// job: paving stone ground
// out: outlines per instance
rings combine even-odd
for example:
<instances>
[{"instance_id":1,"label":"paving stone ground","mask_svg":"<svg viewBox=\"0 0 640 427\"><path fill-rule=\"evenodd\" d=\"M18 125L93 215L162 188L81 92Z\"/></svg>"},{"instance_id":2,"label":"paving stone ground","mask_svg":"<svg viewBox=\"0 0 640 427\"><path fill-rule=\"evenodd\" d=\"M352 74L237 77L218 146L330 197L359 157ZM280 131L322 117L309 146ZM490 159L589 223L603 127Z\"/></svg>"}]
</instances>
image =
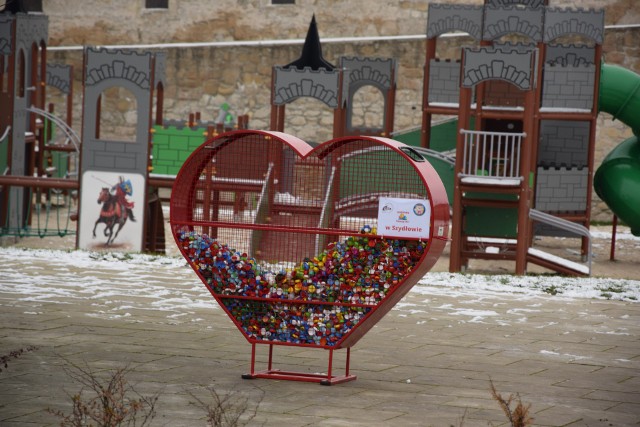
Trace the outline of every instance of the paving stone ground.
<instances>
[{"instance_id":1,"label":"paving stone ground","mask_svg":"<svg viewBox=\"0 0 640 427\"><path fill-rule=\"evenodd\" d=\"M28 267L0 259L0 282L14 284L14 291L0 291L0 357L29 346L37 347L0 367L0 426L37 426L58 425L59 420L47 412L47 408L71 413L71 396L82 388L71 376L76 365L93 371L98 378L108 378L112 370L128 367L127 381L142 395L160 393L152 426L206 426L205 406L213 402L209 387L235 405L248 404L242 419L255 415L248 425L287 426L506 426L511 425L490 392L490 381L504 398L518 394L538 426L640 426L640 303L540 295L488 294L423 295L412 292L351 350L351 370L358 380L329 387L311 383L241 378L249 369L251 347L187 268L150 271L132 283L126 271L115 271L97 264L89 270L32 261ZM609 240L595 239L594 276L639 279L640 245L637 240L619 240L615 261L609 261ZM327 372L328 351L278 346L275 350L275 368L310 373ZM73 249L74 236L58 239L23 238L16 246ZM472 271L506 274L512 271L512 264L471 262ZM23 292L23 281L51 290L51 298ZM553 240L550 245L562 255L576 249L575 243ZM344 350L335 351L334 374L342 374L345 358ZM265 367L268 346L258 346L258 368ZM433 271L448 271L447 251ZM180 308L168 308L174 300L186 301ZM95 285L88 289L74 284L74 280ZM100 283L111 284L100 290ZM141 284L147 288L131 290Z\"/></svg>"},{"instance_id":2,"label":"paving stone ground","mask_svg":"<svg viewBox=\"0 0 640 427\"><path fill-rule=\"evenodd\" d=\"M196 397L205 404L212 403L209 387L235 404L248 403L244 417L256 413L249 425L286 426L460 426L510 425L490 391L490 380L504 397L518 393L538 426L631 426L640 424L640 303L579 298L568 299L550 295L530 296L506 294L427 296L412 292L351 350L351 372L357 375L356 381L330 386L301 382L241 378L249 369L251 348L214 301L191 305L188 313L177 313L158 305L157 294L165 289L168 297L180 286L181 298L202 299L202 290L191 272L150 271L143 282L153 286L154 294L120 292L107 297L110 302L99 302L95 290L63 288L54 298L28 297L18 291L0 293L0 356L31 345L38 348L9 361L0 374L0 425L4 427L57 425L58 420L45 410L71 411L71 397L82 387L71 377L74 365L93 370L98 378L126 365L130 370L126 380L142 395L160 393L154 426L206 426L206 412ZM326 350L277 346L275 350L275 368L311 373L326 372L328 354ZM126 277L98 264L92 271L70 272L35 262L22 274L54 290L76 273L100 280L112 278L126 288ZM9 280L20 265L0 264L0 280ZM345 352L335 351L334 374L343 372ZM258 346L258 367L264 367L268 346Z\"/></svg>"}]
</instances>

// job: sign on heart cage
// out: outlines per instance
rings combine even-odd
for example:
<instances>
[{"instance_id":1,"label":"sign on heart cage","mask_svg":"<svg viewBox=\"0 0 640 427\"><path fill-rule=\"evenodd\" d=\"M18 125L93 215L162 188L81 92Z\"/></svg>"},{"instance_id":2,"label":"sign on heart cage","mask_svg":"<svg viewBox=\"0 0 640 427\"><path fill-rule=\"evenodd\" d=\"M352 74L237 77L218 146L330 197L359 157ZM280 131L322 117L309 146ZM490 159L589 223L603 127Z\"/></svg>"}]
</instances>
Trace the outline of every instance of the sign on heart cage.
<instances>
[{"instance_id":1,"label":"sign on heart cage","mask_svg":"<svg viewBox=\"0 0 640 427\"><path fill-rule=\"evenodd\" d=\"M215 299L252 346L251 369L243 378L267 378L317 382L327 385L356 379L349 371L350 348L386 314L435 263L446 245L449 225L449 205L444 187L437 173L419 153L404 144L387 138L362 136L337 138L313 147L295 136L273 131L242 130L222 134L207 141L191 154L179 171L172 191L170 217L172 232L180 251ZM273 369L273 345L310 347L329 350L328 372L324 375ZM345 373L341 376L332 374L333 350L346 349ZM256 347L259 343L268 345L268 367L256 372Z\"/></svg>"}]
</instances>

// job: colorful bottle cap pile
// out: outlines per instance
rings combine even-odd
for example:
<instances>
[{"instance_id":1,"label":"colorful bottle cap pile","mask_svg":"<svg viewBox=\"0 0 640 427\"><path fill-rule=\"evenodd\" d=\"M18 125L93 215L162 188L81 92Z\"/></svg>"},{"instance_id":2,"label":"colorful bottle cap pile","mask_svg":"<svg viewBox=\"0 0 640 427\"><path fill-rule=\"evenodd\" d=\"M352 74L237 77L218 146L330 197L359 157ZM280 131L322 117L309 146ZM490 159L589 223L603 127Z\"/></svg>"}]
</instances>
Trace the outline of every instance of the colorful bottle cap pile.
<instances>
[{"instance_id":1,"label":"colorful bottle cap pile","mask_svg":"<svg viewBox=\"0 0 640 427\"><path fill-rule=\"evenodd\" d=\"M248 337L261 340L298 344L308 344L322 346L333 346L355 326L371 311L371 307L317 304L289 304L285 302L252 300L231 298L224 298L223 303L232 316L237 320Z\"/></svg>"},{"instance_id":2,"label":"colorful bottle cap pile","mask_svg":"<svg viewBox=\"0 0 640 427\"><path fill-rule=\"evenodd\" d=\"M312 258L306 258L291 269L272 271L245 253L241 253L206 235L193 232L181 232L177 234L180 247L203 280L214 294L223 296L226 308L240 324L249 337L274 341L313 344L331 346L356 325L360 320L407 276L422 257L426 246L424 242L383 239L375 235L375 231L366 225L359 235L349 237L343 242L330 243L323 252Z\"/></svg>"}]
</instances>

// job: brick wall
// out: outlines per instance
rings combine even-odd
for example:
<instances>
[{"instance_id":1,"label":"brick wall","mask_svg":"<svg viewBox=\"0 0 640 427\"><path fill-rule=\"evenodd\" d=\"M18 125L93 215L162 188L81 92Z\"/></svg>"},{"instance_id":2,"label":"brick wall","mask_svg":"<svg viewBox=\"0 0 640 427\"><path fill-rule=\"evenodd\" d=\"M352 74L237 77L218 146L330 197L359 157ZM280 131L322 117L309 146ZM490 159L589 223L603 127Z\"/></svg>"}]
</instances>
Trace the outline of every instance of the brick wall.
<instances>
[{"instance_id":1,"label":"brick wall","mask_svg":"<svg viewBox=\"0 0 640 427\"><path fill-rule=\"evenodd\" d=\"M552 64L545 64L544 69L544 74L542 107L577 109L583 109L590 110L593 105L595 74L595 65L590 65L578 66L568 65L563 67Z\"/></svg>"},{"instance_id":2,"label":"brick wall","mask_svg":"<svg viewBox=\"0 0 640 427\"><path fill-rule=\"evenodd\" d=\"M166 126L154 126L153 145L152 151L153 155L154 174L167 175L176 175L184 162L190 154L206 140L206 127L188 127L183 124L169 124Z\"/></svg>"},{"instance_id":3,"label":"brick wall","mask_svg":"<svg viewBox=\"0 0 640 427\"><path fill-rule=\"evenodd\" d=\"M436 59L431 60L429 82L429 102L450 103L458 104L459 98L460 61L440 61Z\"/></svg>"},{"instance_id":4,"label":"brick wall","mask_svg":"<svg viewBox=\"0 0 640 427\"><path fill-rule=\"evenodd\" d=\"M567 121L543 120L540 126L540 137L538 157L538 165L543 166L553 166L582 167L587 165L588 158L589 132L589 122Z\"/></svg>"},{"instance_id":5,"label":"brick wall","mask_svg":"<svg viewBox=\"0 0 640 427\"><path fill-rule=\"evenodd\" d=\"M586 208L588 168L568 168L564 167L554 168L546 168L538 167L537 172L536 195L535 208L547 212L571 212L575 211L584 212Z\"/></svg>"}]
</instances>

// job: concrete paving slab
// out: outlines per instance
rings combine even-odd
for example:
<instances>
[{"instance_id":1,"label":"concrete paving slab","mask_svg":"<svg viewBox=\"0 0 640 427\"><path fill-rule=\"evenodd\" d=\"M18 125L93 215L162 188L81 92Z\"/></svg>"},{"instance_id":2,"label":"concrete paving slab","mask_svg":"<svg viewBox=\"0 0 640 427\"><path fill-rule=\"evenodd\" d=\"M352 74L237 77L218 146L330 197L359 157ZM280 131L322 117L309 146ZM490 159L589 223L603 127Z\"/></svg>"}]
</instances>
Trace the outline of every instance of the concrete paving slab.
<instances>
[{"instance_id":1,"label":"concrete paving slab","mask_svg":"<svg viewBox=\"0 0 640 427\"><path fill-rule=\"evenodd\" d=\"M311 383L259 379L243 380L240 375L249 371L251 347L219 307L198 302L205 296L192 273L185 269L168 276L166 271L147 271L146 277L153 285L153 291L127 294L126 275L118 274L116 279L123 289L108 301L79 287L52 294L51 298L29 298L19 292L0 292L0 356L30 345L38 348L10 361L0 374L0 426L58 425L57 419L46 412L47 406L70 412L69 395L81 389L69 374L72 365L90 366L100 377L119 367L130 367L129 380L140 393L160 393L154 425L189 426L206 424L206 413L192 396L206 400L209 385L224 395L233 393L258 409L250 425L284 426L430 425L507 426L505 415L490 394L490 379L503 396L518 393L525 404L530 404L535 425L550 426L576 425L615 426L640 425L640 303L551 296L495 295L460 295L427 297L412 292L351 349L351 370L358 380L329 387ZM278 367L305 372L326 372L328 351L281 346L274 350ZM184 309L159 302L156 290L175 297L177 282L181 282L180 295L195 302ZM51 286L69 280L69 271L61 268L46 270L43 265L38 271ZM344 350L335 351L334 374L343 372ZM108 267L96 265L93 274L105 281L109 276ZM258 346L257 361L266 364L267 346Z\"/></svg>"}]
</instances>

